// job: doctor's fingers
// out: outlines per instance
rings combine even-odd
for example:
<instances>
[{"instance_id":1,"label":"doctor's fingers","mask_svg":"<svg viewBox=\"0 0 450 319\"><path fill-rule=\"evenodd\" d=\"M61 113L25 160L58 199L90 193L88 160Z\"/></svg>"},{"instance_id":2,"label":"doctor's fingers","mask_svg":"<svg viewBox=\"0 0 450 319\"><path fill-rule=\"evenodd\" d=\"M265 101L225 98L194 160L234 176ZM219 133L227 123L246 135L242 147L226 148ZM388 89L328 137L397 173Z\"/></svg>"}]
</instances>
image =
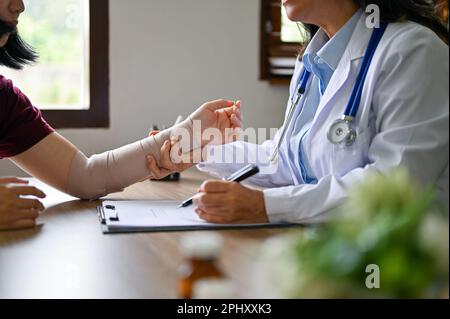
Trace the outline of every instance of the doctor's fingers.
<instances>
[{"instance_id":1,"label":"doctor's fingers","mask_svg":"<svg viewBox=\"0 0 450 319\"><path fill-rule=\"evenodd\" d=\"M201 209L197 209L196 212L200 219L210 223L221 224L228 224L232 222L225 216L216 215L210 214L206 212Z\"/></svg>"},{"instance_id":2,"label":"doctor's fingers","mask_svg":"<svg viewBox=\"0 0 450 319\"><path fill-rule=\"evenodd\" d=\"M161 179L167 176L172 172L163 168L160 168L156 162L156 161L152 156L148 156L147 159L147 167L149 171L151 174L151 178L154 179Z\"/></svg>"},{"instance_id":3,"label":"doctor's fingers","mask_svg":"<svg viewBox=\"0 0 450 319\"><path fill-rule=\"evenodd\" d=\"M187 161L186 163L186 158L185 158L180 154L178 159L180 160L179 163L174 163L172 160L172 151L171 153L172 146L170 141L166 141L161 149L160 156L160 166L163 168L168 170L172 172L181 172L191 167L192 165L192 161ZM180 150L181 152L181 147Z\"/></svg>"},{"instance_id":4,"label":"doctor's fingers","mask_svg":"<svg viewBox=\"0 0 450 319\"><path fill-rule=\"evenodd\" d=\"M233 183L225 181L209 180L210 181L206 181L200 186L200 191L206 193L225 193L230 191L235 187L237 183Z\"/></svg>"},{"instance_id":5,"label":"doctor's fingers","mask_svg":"<svg viewBox=\"0 0 450 319\"><path fill-rule=\"evenodd\" d=\"M40 211L46 210L43 204L38 200L35 199L19 198L15 201L15 207L19 209L32 209Z\"/></svg>"},{"instance_id":6,"label":"doctor's fingers","mask_svg":"<svg viewBox=\"0 0 450 319\"><path fill-rule=\"evenodd\" d=\"M193 201L194 205L203 210L209 213L222 214L226 213L226 208L227 202L226 197L221 194L212 194L200 193L194 196Z\"/></svg>"},{"instance_id":7,"label":"doctor's fingers","mask_svg":"<svg viewBox=\"0 0 450 319\"><path fill-rule=\"evenodd\" d=\"M176 166L171 160L170 152L171 150L171 142L169 141L165 141L161 149L160 154L160 168L167 170L171 170L174 171L176 167ZM156 163L156 161L153 162Z\"/></svg>"}]
</instances>

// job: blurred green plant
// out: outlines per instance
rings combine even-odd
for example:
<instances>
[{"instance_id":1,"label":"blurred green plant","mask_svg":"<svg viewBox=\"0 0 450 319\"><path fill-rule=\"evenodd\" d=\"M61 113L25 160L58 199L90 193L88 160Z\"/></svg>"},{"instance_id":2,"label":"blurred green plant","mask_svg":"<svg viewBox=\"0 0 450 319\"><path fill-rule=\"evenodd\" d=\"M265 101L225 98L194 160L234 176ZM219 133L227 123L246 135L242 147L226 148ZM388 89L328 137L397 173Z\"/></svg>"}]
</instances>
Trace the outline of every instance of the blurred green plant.
<instances>
[{"instance_id":1,"label":"blurred green plant","mask_svg":"<svg viewBox=\"0 0 450 319\"><path fill-rule=\"evenodd\" d=\"M414 184L406 170L398 169L387 175L375 174L370 176L351 190L348 200L339 210L336 218L326 225L305 233L300 240L298 236L287 238L283 253L278 255L280 264L278 272L289 263L291 278L279 278L283 297L323 298L418 298L439 297L443 290L448 292L449 221L432 210L435 194L433 190L420 191ZM368 265L373 265L379 269L379 280L380 286L375 289L367 286Z\"/></svg>"}]
</instances>

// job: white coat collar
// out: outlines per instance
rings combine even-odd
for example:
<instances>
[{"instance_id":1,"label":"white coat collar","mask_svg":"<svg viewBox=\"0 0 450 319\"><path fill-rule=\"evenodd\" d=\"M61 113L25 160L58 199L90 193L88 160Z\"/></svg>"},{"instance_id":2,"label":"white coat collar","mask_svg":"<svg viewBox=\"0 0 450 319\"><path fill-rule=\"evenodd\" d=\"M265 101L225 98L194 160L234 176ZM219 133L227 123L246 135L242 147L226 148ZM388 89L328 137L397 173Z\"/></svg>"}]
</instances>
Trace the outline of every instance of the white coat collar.
<instances>
[{"instance_id":1,"label":"white coat collar","mask_svg":"<svg viewBox=\"0 0 450 319\"><path fill-rule=\"evenodd\" d=\"M366 23L367 15L363 14L360 19L355 29L351 39L347 48L349 55L351 60L359 59L364 57L371 36L373 32L373 28L368 28Z\"/></svg>"},{"instance_id":2,"label":"white coat collar","mask_svg":"<svg viewBox=\"0 0 450 319\"><path fill-rule=\"evenodd\" d=\"M355 79L350 79L349 77L353 61L363 58L369 41L373 31L366 26L366 20L367 16L363 13L354 31L350 41L336 70L334 73L326 90L316 113L309 136L313 136L317 129L323 121L328 116L330 107L333 107L335 101L335 97L338 96L344 85L349 81L353 83Z\"/></svg>"}]
</instances>

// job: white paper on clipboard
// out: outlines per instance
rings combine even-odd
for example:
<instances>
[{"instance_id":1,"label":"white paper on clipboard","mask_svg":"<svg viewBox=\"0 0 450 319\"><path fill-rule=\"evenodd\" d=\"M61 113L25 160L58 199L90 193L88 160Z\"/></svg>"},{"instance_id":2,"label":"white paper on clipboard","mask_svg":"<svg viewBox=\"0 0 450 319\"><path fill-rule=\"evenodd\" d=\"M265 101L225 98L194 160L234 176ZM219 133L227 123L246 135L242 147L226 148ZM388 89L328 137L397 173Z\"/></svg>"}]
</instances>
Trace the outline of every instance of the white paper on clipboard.
<instances>
[{"instance_id":1,"label":"white paper on clipboard","mask_svg":"<svg viewBox=\"0 0 450 319\"><path fill-rule=\"evenodd\" d=\"M101 207L99 207L99 213L102 213L101 219L103 223L103 233L110 233L137 232L191 230L235 229L246 228L257 228L294 226L291 224L232 224L223 225L207 223L199 218L195 211L195 207L193 206L178 209L179 202L169 201L104 201Z\"/></svg>"}]
</instances>

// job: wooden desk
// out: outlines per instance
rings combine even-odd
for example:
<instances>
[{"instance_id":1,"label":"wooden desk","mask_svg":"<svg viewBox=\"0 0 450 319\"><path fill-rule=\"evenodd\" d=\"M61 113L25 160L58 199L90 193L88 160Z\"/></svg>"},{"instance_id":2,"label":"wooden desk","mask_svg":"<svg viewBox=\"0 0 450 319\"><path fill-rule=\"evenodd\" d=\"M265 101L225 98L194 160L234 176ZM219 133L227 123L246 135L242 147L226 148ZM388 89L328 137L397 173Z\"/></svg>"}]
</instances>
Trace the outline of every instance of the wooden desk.
<instances>
[{"instance_id":1,"label":"wooden desk","mask_svg":"<svg viewBox=\"0 0 450 319\"><path fill-rule=\"evenodd\" d=\"M47 193L48 197L44 202L47 208L40 219L41 226L31 230L8 232L0 232L0 298L177 298L177 269L182 259L179 252L179 240L184 233L157 233L110 235L102 235L95 208L100 202L78 201L34 180L33 182ZM240 286L248 274L248 264L253 259L254 250L247 248L273 235L285 233L286 229L266 230L220 231L226 241L221 261L221 265L225 272ZM118 194L110 195L108 199L130 199L181 200L193 194L206 176L194 170L183 174L182 181L177 183L155 182L146 181L135 185Z\"/></svg>"}]
</instances>

